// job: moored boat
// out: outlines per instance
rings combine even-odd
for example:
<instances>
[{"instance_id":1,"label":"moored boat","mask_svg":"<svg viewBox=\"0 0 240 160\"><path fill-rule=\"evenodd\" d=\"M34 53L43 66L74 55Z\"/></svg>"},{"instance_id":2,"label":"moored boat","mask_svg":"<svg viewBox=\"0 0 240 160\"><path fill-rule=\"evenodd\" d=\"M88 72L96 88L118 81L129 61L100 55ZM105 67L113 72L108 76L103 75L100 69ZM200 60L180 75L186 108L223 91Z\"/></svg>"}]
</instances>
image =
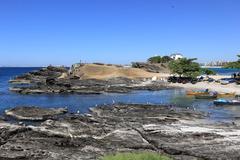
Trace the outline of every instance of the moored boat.
<instances>
[{"instance_id":1,"label":"moored boat","mask_svg":"<svg viewBox=\"0 0 240 160\"><path fill-rule=\"evenodd\" d=\"M186 95L190 96L203 95L208 95L209 93L208 92L198 91L186 91Z\"/></svg>"},{"instance_id":2,"label":"moored boat","mask_svg":"<svg viewBox=\"0 0 240 160\"><path fill-rule=\"evenodd\" d=\"M221 99L217 99L219 100L214 100L214 104L217 105L240 105L240 100L231 100Z\"/></svg>"},{"instance_id":3,"label":"moored boat","mask_svg":"<svg viewBox=\"0 0 240 160\"><path fill-rule=\"evenodd\" d=\"M213 95L208 94L204 95L195 95L195 98L198 99L216 99L217 97L217 95Z\"/></svg>"},{"instance_id":4,"label":"moored boat","mask_svg":"<svg viewBox=\"0 0 240 160\"><path fill-rule=\"evenodd\" d=\"M231 97L235 97L236 95L236 93L235 92L225 93L210 92L206 92L205 90L205 92L201 91L186 91L186 95L191 96L203 96L201 95L205 96L206 95L207 96L212 94L210 93L215 93L214 96L216 94L218 98Z\"/></svg>"},{"instance_id":5,"label":"moored boat","mask_svg":"<svg viewBox=\"0 0 240 160\"><path fill-rule=\"evenodd\" d=\"M219 93L217 94L219 98L220 97L235 97L236 95L236 93L234 92L230 92L232 93Z\"/></svg>"}]
</instances>

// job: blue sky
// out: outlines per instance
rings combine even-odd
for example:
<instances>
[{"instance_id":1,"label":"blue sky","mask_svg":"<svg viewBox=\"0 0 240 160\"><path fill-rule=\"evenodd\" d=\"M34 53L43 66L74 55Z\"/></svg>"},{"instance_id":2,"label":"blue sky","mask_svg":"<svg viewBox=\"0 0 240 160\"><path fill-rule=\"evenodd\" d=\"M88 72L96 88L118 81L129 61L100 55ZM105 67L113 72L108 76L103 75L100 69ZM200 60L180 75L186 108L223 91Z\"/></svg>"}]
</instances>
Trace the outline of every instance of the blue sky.
<instances>
[{"instance_id":1,"label":"blue sky","mask_svg":"<svg viewBox=\"0 0 240 160\"><path fill-rule=\"evenodd\" d=\"M60 64L67 65L80 61L87 62L95 62L118 63L125 64L134 61L143 61L150 56L158 54L163 55L169 54L175 52L180 52L189 57L197 57L199 61L226 60L232 60L236 59L236 54L240 53L240 0L0 0L0 66L39 66L51 64L56 65Z\"/></svg>"}]
</instances>

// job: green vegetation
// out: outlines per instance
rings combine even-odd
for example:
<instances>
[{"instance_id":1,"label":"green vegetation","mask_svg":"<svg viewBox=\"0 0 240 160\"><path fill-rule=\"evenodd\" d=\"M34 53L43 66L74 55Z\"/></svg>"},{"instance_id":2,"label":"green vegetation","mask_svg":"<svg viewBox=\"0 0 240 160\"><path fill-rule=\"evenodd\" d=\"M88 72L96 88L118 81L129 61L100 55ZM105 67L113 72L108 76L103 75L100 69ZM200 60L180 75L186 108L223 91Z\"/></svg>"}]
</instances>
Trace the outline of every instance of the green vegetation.
<instances>
[{"instance_id":1,"label":"green vegetation","mask_svg":"<svg viewBox=\"0 0 240 160\"><path fill-rule=\"evenodd\" d=\"M210 69L205 68L201 68L201 74L212 75L216 75L216 72Z\"/></svg>"},{"instance_id":2,"label":"green vegetation","mask_svg":"<svg viewBox=\"0 0 240 160\"><path fill-rule=\"evenodd\" d=\"M181 59L177 59L179 60L172 61L169 63L169 67L171 71L174 74L178 74L181 78L182 76L186 77L190 77L195 78L201 74L201 70L200 66L197 62L193 62L198 59L191 59L183 58Z\"/></svg>"},{"instance_id":3,"label":"green vegetation","mask_svg":"<svg viewBox=\"0 0 240 160\"><path fill-rule=\"evenodd\" d=\"M109 155L102 158L100 159L103 160L171 160L171 159L165 156L160 155L156 153L148 152L144 152L142 153L118 153L114 155Z\"/></svg>"},{"instance_id":4,"label":"green vegetation","mask_svg":"<svg viewBox=\"0 0 240 160\"><path fill-rule=\"evenodd\" d=\"M164 57L158 56L153 56L155 57L150 57L148 60L148 62L153 63L167 63L173 60L173 59L168 56L162 56Z\"/></svg>"},{"instance_id":5,"label":"green vegetation","mask_svg":"<svg viewBox=\"0 0 240 160\"><path fill-rule=\"evenodd\" d=\"M236 61L237 62L230 62L225 65L224 68L235 69L240 69L240 62Z\"/></svg>"},{"instance_id":6,"label":"green vegetation","mask_svg":"<svg viewBox=\"0 0 240 160\"><path fill-rule=\"evenodd\" d=\"M238 61L230 62L225 65L224 68L231 68L236 69L240 69L240 55L236 55L238 56Z\"/></svg>"}]
</instances>

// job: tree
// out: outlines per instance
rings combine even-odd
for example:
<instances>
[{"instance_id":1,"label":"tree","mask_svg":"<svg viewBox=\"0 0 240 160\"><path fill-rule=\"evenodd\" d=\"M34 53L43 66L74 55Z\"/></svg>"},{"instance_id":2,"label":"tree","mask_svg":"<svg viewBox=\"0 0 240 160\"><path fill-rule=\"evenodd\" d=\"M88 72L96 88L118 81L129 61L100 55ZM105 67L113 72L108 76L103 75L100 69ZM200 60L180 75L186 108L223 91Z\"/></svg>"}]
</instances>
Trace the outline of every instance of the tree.
<instances>
[{"instance_id":1,"label":"tree","mask_svg":"<svg viewBox=\"0 0 240 160\"><path fill-rule=\"evenodd\" d=\"M167 56L163 56L161 59L162 64L163 63L167 63L173 60L171 57Z\"/></svg>"},{"instance_id":2,"label":"tree","mask_svg":"<svg viewBox=\"0 0 240 160\"><path fill-rule=\"evenodd\" d=\"M199 64L193 61L198 60L196 59L191 59L183 58L181 59L177 59L179 60L172 61L169 63L169 67L171 71L173 74L177 74L181 77L182 76L186 77L190 77L194 78L200 75L200 71L201 69Z\"/></svg>"},{"instance_id":3,"label":"tree","mask_svg":"<svg viewBox=\"0 0 240 160\"><path fill-rule=\"evenodd\" d=\"M212 75L216 75L216 72L210 69L205 68L201 68L201 74Z\"/></svg>"},{"instance_id":4,"label":"tree","mask_svg":"<svg viewBox=\"0 0 240 160\"><path fill-rule=\"evenodd\" d=\"M153 56L155 57L150 57L148 60L148 62L153 63L167 63L173 60L173 59L168 56L162 56L164 57L158 56Z\"/></svg>"},{"instance_id":5,"label":"tree","mask_svg":"<svg viewBox=\"0 0 240 160\"><path fill-rule=\"evenodd\" d=\"M161 56L153 56L155 57L150 57L148 60L148 62L153 63L160 63L161 59Z\"/></svg>"},{"instance_id":6,"label":"tree","mask_svg":"<svg viewBox=\"0 0 240 160\"><path fill-rule=\"evenodd\" d=\"M237 61L230 62L225 65L224 68L235 68L233 69L237 68L235 69L240 69L240 55L237 55L238 59Z\"/></svg>"}]
</instances>

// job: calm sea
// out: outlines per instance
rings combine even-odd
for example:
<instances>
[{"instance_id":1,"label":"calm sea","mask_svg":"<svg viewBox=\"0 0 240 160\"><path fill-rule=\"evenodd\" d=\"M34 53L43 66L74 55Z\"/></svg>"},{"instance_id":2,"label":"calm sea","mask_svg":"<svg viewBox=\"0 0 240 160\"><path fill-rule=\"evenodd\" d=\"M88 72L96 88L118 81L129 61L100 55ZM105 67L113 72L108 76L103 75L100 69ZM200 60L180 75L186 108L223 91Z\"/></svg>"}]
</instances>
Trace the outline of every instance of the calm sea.
<instances>
[{"instance_id":1,"label":"calm sea","mask_svg":"<svg viewBox=\"0 0 240 160\"><path fill-rule=\"evenodd\" d=\"M233 73L240 72L240 69L231 69L217 68L208 68L211 70L215 71L217 74L222 75L232 75Z\"/></svg>"},{"instance_id":2,"label":"calm sea","mask_svg":"<svg viewBox=\"0 0 240 160\"><path fill-rule=\"evenodd\" d=\"M49 95L45 94L41 95L22 95L13 93L8 90L9 86L8 81L18 75L31 71L39 69L40 68L0 68L0 113L3 113L5 109L17 106L28 106L53 107L68 107L70 112L75 112L79 111L83 113L88 112L89 107L94 107L98 105L107 104L118 103L139 103L144 104L148 103L155 104L174 104L186 107L193 107L198 110L210 113L210 119L215 120L230 120L235 117L240 117L240 107L235 106L227 107L217 107L213 105L212 101L206 100L197 100L185 96L185 90L181 89L177 89L156 91L136 91L126 94L115 94L89 95L66 94L64 95Z\"/></svg>"}]
</instances>

